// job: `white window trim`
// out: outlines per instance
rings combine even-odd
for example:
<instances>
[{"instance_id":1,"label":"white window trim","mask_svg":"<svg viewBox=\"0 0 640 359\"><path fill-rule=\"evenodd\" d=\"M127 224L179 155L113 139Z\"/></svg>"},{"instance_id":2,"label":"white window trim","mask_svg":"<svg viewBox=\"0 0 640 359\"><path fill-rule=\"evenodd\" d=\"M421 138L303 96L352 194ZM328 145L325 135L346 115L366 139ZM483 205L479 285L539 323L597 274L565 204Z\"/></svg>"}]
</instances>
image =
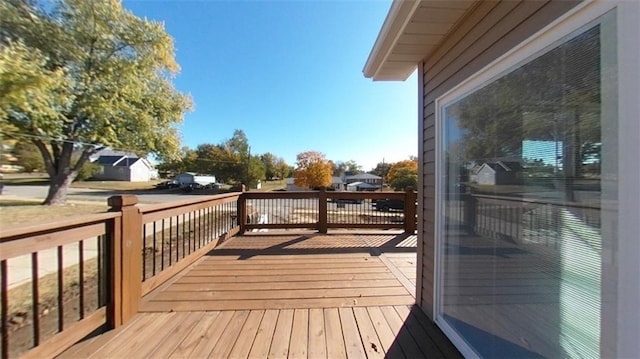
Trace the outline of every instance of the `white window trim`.
<instances>
[{"instance_id":1,"label":"white window trim","mask_svg":"<svg viewBox=\"0 0 640 359\"><path fill-rule=\"evenodd\" d=\"M618 169L619 173L618 182L618 238L628 238L617 243L618 270L616 348L617 357L636 357L640 350L640 322L637 313L640 303L640 282L637 277L640 272L640 241L635 240L640 232L640 188L637 181L640 177L640 140L640 118L640 102L637 97L640 92L640 21L640 1L585 1L557 19L434 101L436 109L436 140L435 217L435 267L433 312L435 321L465 357L479 357L446 322L442 320L440 308L441 301L444 207L443 209L444 179L443 127L444 107L484 86L514 69L517 64L529 61L536 54L575 32L612 10L616 10L618 74L625 74L618 77Z\"/></svg>"}]
</instances>

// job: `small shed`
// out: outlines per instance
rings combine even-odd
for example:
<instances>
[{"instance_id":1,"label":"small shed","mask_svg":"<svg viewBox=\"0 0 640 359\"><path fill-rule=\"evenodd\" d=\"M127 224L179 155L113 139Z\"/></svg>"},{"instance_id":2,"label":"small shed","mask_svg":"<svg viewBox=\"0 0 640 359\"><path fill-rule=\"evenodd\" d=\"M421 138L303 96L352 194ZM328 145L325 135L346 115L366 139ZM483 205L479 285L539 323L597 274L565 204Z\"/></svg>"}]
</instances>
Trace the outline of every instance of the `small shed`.
<instances>
[{"instance_id":1,"label":"small shed","mask_svg":"<svg viewBox=\"0 0 640 359\"><path fill-rule=\"evenodd\" d=\"M522 167L519 162L509 162L498 161L494 162L484 162L479 168L476 175L477 183L483 185L503 185L518 184L522 183Z\"/></svg>"}]
</instances>

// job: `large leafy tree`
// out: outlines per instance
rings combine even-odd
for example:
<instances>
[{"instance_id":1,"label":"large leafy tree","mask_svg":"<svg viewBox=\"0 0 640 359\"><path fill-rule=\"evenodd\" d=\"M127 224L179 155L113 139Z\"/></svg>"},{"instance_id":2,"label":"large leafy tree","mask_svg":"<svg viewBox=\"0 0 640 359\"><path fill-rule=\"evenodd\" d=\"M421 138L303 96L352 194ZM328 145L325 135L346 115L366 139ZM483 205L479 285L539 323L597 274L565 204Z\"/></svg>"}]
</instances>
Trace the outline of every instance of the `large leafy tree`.
<instances>
[{"instance_id":1,"label":"large leafy tree","mask_svg":"<svg viewBox=\"0 0 640 359\"><path fill-rule=\"evenodd\" d=\"M324 153L313 151L307 151L297 155L296 167L294 175L294 184L301 187L315 188L320 187L327 187L331 185L332 181L332 166L330 162L326 160Z\"/></svg>"},{"instance_id":2,"label":"large leafy tree","mask_svg":"<svg viewBox=\"0 0 640 359\"><path fill-rule=\"evenodd\" d=\"M0 4L0 117L4 123L1 129L13 127L15 132L5 131L5 135L31 141L38 148L51 181L45 204L56 204L64 202L68 186L91 155L106 147L131 150L141 154L155 153L164 160L174 158L179 151L179 138L175 124L182 120L184 112L192 107L190 98L175 89L170 79L180 70L175 60L173 42L160 23L138 18L124 8L119 0L4 0Z\"/></svg>"}]
</instances>

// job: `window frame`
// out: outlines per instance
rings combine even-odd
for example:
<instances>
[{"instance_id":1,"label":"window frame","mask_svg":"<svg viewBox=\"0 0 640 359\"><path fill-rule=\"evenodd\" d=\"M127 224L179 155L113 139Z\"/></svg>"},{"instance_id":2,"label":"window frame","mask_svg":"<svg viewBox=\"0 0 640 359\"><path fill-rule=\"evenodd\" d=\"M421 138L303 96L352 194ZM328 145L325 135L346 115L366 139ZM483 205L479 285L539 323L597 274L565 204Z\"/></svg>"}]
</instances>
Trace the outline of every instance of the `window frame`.
<instances>
[{"instance_id":1,"label":"window frame","mask_svg":"<svg viewBox=\"0 0 640 359\"><path fill-rule=\"evenodd\" d=\"M445 186L444 127L445 110L447 106L472 93L532 60L555 44L582 32L590 25L609 12L615 12L614 24L617 44L617 65L618 81L614 90L617 94L618 158L618 193L627 193L632 195L618 196L618 239L610 253L603 252L603 262L607 254L617 270L603 275L603 282L613 276L617 283L617 297L606 314L615 316L602 322L601 348L613 348L613 352L602 352L601 355L621 357L637 355L640 350L640 342L636 340L640 330L638 321L631 315L640 305L640 282L636 279L640 270L640 241L634 240L640 232L640 190L636 180L640 177L640 162L635 154L640 153L640 127L639 122L640 104L633 94L640 94L640 46L637 40L640 36L640 2L618 1L584 1L521 43L445 93L435 100L435 163L436 167L435 186L435 234L433 310L435 322L452 341L465 357L479 356L442 317L443 259Z\"/></svg>"}]
</instances>

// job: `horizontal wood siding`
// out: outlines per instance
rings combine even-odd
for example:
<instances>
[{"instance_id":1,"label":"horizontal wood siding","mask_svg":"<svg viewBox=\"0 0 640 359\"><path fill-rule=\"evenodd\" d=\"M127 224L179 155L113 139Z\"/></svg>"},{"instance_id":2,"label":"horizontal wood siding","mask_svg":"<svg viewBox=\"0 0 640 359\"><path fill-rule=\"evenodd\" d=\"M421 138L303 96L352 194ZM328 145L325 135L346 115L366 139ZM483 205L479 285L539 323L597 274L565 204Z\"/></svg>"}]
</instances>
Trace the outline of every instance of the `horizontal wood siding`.
<instances>
[{"instance_id":1,"label":"horizontal wood siding","mask_svg":"<svg viewBox=\"0 0 640 359\"><path fill-rule=\"evenodd\" d=\"M433 319L435 232L435 186L436 170L435 161L436 111L435 100L462 82L578 4L580 1L532 1L483 1L478 3L473 11L457 25L455 29L430 57L424 60L424 67L422 71L422 119L420 127L422 168L422 223L420 235L422 239L422 265L418 272L421 277L418 281L421 285L420 306Z\"/></svg>"}]
</instances>

